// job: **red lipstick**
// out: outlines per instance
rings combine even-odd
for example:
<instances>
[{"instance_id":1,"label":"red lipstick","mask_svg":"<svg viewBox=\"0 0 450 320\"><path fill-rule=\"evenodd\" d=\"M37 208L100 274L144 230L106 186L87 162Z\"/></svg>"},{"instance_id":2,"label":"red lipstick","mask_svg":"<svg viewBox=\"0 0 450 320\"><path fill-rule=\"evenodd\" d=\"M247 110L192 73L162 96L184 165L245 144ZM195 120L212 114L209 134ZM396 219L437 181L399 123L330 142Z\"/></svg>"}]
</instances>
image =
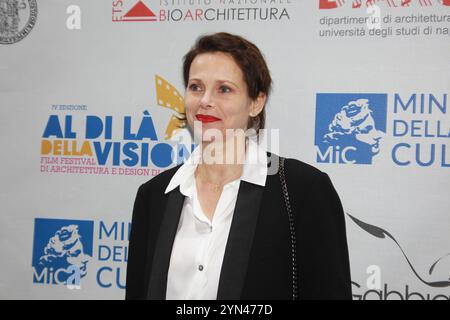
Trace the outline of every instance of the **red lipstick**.
<instances>
[{"instance_id":1,"label":"red lipstick","mask_svg":"<svg viewBox=\"0 0 450 320\"><path fill-rule=\"evenodd\" d=\"M202 122L208 123L218 121L220 121L220 119L216 117L208 115L199 114L197 115L196 116L197 120L201 121Z\"/></svg>"}]
</instances>

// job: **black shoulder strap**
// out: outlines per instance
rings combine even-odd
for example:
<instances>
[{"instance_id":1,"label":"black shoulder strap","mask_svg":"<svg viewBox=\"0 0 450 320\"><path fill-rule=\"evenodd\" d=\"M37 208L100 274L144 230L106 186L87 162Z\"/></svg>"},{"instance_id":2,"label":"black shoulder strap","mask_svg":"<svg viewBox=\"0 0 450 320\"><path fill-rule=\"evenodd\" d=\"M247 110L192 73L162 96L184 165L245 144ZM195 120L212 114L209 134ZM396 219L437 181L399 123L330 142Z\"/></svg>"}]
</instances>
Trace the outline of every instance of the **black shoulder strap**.
<instances>
[{"instance_id":1,"label":"black shoulder strap","mask_svg":"<svg viewBox=\"0 0 450 320\"><path fill-rule=\"evenodd\" d=\"M285 158L280 156L279 172L281 185L285 203L286 208L288 215L290 229L291 241L292 265L292 299L297 301L298 297L298 278L297 257L295 227L294 219L290 202L289 197L286 180L285 171L285 164L284 166Z\"/></svg>"}]
</instances>

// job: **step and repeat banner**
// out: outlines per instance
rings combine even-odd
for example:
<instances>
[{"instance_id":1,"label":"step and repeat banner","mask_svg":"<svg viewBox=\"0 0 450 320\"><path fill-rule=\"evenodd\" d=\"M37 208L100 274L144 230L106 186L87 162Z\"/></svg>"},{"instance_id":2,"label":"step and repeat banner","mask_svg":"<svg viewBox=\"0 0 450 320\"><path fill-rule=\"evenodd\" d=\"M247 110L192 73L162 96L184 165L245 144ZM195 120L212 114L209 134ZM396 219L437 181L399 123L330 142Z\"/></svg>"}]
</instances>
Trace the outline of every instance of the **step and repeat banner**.
<instances>
[{"instance_id":1,"label":"step and repeat banner","mask_svg":"<svg viewBox=\"0 0 450 320\"><path fill-rule=\"evenodd\" d=\"M202 34L223 31L238 34L254 42L264 53L274 80L274 90L267 107L267 129L279 129L279 144L267 142L267 149L308 163L329 174L341 198L346 214L354 299L450 299L450 0L382 0L376 1L306 0L0 0L0 137L2 153L0 164L0 299L124 299L128 243L133 202L139 185L187 158L195 146L176 138L185 134L180 116L183 111L182 57Z\"/></svg>"}]
</instances>

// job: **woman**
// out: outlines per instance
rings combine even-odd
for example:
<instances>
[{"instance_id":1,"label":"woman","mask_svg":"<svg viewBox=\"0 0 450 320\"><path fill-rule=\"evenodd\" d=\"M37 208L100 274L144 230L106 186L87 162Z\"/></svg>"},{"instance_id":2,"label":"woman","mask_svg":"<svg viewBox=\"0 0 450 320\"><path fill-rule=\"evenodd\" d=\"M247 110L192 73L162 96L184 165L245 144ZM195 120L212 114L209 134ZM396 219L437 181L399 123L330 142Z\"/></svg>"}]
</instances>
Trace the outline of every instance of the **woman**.
<instances>
[{"instance_id":1,"label":"woman","mask_svg":"<svg viewBox=\"0 0 450 320\"><path fill-rule=\"evenodd\" d=\"M272 82L265 60L257 47L241 37L223 32L201 37L184 58L183 73L186 90L184 99L188 126L199 144L185 163L161 173L140 187L134 205L127 271L126 299L351 299L349 263L343 209L339 198L327 174L298 160L282 158L261 148L256 139L240 134L247 129L255 129L258 136L265 123L265 108ZM277 174L270 174L274 167Z\"/></svg>"}]
</instances>

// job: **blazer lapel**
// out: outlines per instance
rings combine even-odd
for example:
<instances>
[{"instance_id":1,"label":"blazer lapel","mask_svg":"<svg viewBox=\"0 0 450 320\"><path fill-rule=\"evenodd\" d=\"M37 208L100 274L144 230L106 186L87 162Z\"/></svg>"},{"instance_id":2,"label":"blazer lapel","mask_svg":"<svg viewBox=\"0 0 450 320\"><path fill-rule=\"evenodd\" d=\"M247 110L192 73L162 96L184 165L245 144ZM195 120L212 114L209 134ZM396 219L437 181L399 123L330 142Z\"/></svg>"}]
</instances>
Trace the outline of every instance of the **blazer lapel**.
<instances>
[{"instance_id":1,"label":"blazer lapel","mask_svg":"<svg viewBox=\"0 0 450 320\"><path fill-rule=\"evenodd\" d=\"M249 258L263 195L264 187L241 180L230 230L224 256L219 283L217 298L219 300L234 300L240 298L245 280ZM177 187L169 193L155 249L149 281L149 287L147 295L147 299L158 300L162 300L166 298L167 277L172 249L184 201L184 196ZM272 161L271 153L267 151L268 161L268 166L270 166Z\"/></svg>"},{"instance_id":2,"label":"blazer lapel","mask_svg":"<svg viewBox=\"0 0 450 320\"><path fill-rule=\"evenodd\" d=\"M149 284L149 289L147 294L147 298L153 300L164 300L166 296L166 291L168 271L169 267L172 248L176 233L184 201L184 196L178 187L170 192L169 191L165 210L163 214L161 225L156 244L154 254L150 277Z\"/></svg>"},{"instance_id":3,"label":"blazer lapel","mask_svg":"<svg viewBox=\"0 0 450 320\"><path fill-rule=\"evenodd\" d=\"M251 249L258 216L264 187L247 182L242 180L240 185L234 213L225 251L219 283L217 298L219 300L235 300L240 299L247 270L248 262Z\"/></svg>"}]
</instances>

